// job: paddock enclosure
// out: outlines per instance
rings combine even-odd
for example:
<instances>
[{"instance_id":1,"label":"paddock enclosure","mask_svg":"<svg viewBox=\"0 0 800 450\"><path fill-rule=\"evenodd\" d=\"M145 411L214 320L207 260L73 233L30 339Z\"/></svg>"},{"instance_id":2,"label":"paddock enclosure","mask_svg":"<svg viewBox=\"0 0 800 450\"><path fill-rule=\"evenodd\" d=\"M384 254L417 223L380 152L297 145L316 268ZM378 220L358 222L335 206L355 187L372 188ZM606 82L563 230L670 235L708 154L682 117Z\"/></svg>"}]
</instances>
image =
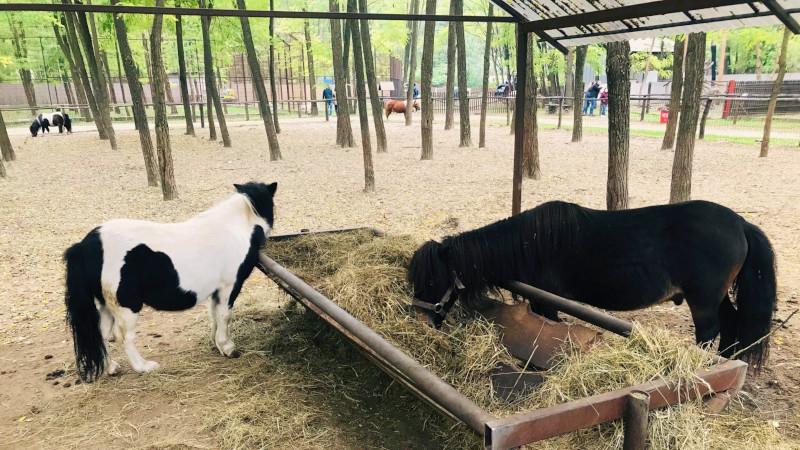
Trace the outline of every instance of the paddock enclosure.
<instances>
[{"instance_id":1,"label":"paddock enclosure","mask_svg":"<svg viewBox=\"0 0 800 450\"><path fill-rule=\"evenodd\" d=\"M440 236L485 224L507 215L511 138L502 122L489 123L487 151L456 148L458 130L437 133L439 157L425 165L415 165L420 138L408 135L401 122L388 125L389 137L405 144L376 159L378 194L361 194L360 151L338 149L332 142L320 142L315 136L333 131L335 124L306 121L286 122L282 138L289 158L277 165L268 163L255 123L232 123L233 149L222 151L215 142L176 135L175 159L182 196L174 202L162 202L159 193L142 185L142 165L135 131L120 131L120 151L112 152L82 128L70 136L27 139L23 129L11 135L21 157L0 193L0 213L15 220L2 222L0 251L4 256L0 278L11 307L0 314L4 384L0 428L10 448L147 446L205 448L283 447L322 448L448 446L423 418L448 431L456 422L430 410L401 384L384 375L312 314L303 313L268 278L254 272L237 302L232 332L244 356L234 360L220 358L208 337L205 311L165 315L144 311L138 338L144 355L161 363L162 370L140 377L124 364L121 377L105 377L93 385L74 385L71 345L62 321L62 273L60 252L95 224L109 217L125 216L170 222L190 217L232 192L232 183L251 178L277 179L281 185L276 201L276 234L296 233L302 229L321 230L372 225L391 235ZM752 147L706 142L697 146L696 196L730 205L769 234L779 258L779 320L793 311L800 285L798 186L796 149L777 147L772 155L751 165ZM542 162L547 169L542 180L526 182L524 208L556 198L601 208L606 142L600 135L587 135L585 144L568 144L568 131L541 130ZM768 367L760 376L747 376L742 406L785 440L797 438L795 321L777 333ZM631 156L632 207L665 201L671 153L659 151L657 139L633 138ZM670 303L620 317L668 329L687 337L693 333L687 308ZM471 436L469 428L462 426L448 432L455 436ZM64 368L66 375L46 380L46 374Z\"/></svg>"}]
</instances>

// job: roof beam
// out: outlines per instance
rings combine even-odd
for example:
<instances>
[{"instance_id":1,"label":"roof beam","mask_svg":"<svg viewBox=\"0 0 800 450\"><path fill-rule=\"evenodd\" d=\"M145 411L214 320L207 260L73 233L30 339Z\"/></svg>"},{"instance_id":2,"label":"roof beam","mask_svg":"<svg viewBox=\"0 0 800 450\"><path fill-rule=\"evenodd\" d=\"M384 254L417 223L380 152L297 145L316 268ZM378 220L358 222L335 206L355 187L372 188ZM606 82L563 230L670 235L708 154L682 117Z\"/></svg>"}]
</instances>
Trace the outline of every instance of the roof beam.
<instances>
[{"instance_id":1,"label":"roof beam","mask_svg":"<svg viewBox=\"0 0 800 450\"><path fill-rule=\"evenodd\" d=\"M334 12L282 11L251 10L162 7L118 5L80 4L50 4L28 3L0 3L0 12L5 11L13 12L17 11L40 12L81 12L104 13L137 14L152 15L156 14L171 15L271 18L312 19L339 19L394 20L405 21L470 22L485 23L489 22L510 23L518 23L517 19L513 17L497 16L490 17L484 16L464 16L409 14L360 13Z\"/></svg>"},{"instance_id":2,"label":"roof beam","mask_svg":"<svg viewBox=\"0 0 800 450\"><path fill-rule=\"evenodd\" d=\"M795 34L800 34L800 24L775 0L763 0L764 5L791 31Z\"/></svg>"},{"instance_id":3,"label":"roof beam","mask_svg":"<svg viewBox=\"0 0 800 450\"><path fill-rule=\"evenodd\" d=\"M520 22L523 23L528 21L525 17L512 7L504 0L492 0L490 1ZM561 44L559 42L544 31L533 31L541 40L546 42L564 54L568 53L567 48Z\"/></svg>"},{"instance_id":4,"label":"roof beam","mask_svg":"<svg viewBox=\"0 0 800 450\"><path fill-rule=\"evenodd\" d=\"M746 0L661 0L578 14L528 22L522 25L524 30L532 32L590 25L638 18L676 13L682 13L693 10L742 4L748 3Z\"/></svg>"}]
</instances>

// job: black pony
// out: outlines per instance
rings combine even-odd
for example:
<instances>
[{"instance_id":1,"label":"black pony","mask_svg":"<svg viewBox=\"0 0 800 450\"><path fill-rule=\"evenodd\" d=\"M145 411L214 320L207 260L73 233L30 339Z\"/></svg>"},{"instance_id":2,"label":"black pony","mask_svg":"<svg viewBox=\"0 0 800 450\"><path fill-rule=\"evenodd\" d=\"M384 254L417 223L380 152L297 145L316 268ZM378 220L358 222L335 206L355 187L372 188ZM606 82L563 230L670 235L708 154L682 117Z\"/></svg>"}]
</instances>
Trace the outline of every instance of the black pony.
<instances>
[{"instance_id":1,"label":"black pony","mask_svg":"<svg viewBox=\"0 0 800 450\"><path fill-rule=\"evenodd\" d=\"M774 252L767 238L761 230L728 208L706 201L691 202L619 211L595 210L564 202L549 202L515 216L472 231L445 238L442 242L428 241L414 253L409 268L409 279L414 288L415 306L425 311L436 326L440 325L457 296L470 304L488 290L496 288L506 281L516 280L608 310L636 310L667 300L680 304L685 298L691 311L697 344L710 343L720 334L719 350L724 357L738 353L755 368L761 367L768 357L768 335L777 300ZM557 319L555 311L540 311L549 317Z\"/></svg>"}]
</instances>

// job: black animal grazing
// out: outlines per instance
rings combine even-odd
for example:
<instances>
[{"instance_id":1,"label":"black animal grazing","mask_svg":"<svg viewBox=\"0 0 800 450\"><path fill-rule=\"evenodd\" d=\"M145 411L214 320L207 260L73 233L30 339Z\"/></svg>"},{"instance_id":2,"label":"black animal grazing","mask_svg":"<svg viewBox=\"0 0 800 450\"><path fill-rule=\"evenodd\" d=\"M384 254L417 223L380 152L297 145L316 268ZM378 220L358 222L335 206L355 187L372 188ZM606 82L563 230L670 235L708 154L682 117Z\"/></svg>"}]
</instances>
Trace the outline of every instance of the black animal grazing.
<instances>
[{"instance_id":1,"label":"black animal grazing","mask_svg":"<svg viewBox=\"0 0 800 450\"><path fill-rule=\"evenodd\" d=\"M472 231L445 238L442 242L428 241L414 253L409 268L409 280L414 287L415 304L439 327L456 297L469 304L486 291L497 287L505 281L516 280L608 310L635 310L668 300L679 303L685 298L693 317L697 344L710 343L720 334L719 352L728 358L737 352L757 370L765 363L768 355L768 335L777 301L775 259L769 240L760 229L726 207L706 201L692 201L683 203L619 211L595 210L564 202L549 202L515 216ZM551 318L558 318L554 311L545 312Z\"/></svg>"},{"instance_id":2,"label":"black animal grazing","mask_svg":"<svg viewBox=\"0 0 800 450\"><path fill-rule=\"evenodd\" d=\"M58 126L59 134L63 133L63 131L66 127L67 132L72 133L71 120L68 114L64 112L56 111L58 112L53 113L51 122L53 126Z\"/></svg>"}]
</instances>

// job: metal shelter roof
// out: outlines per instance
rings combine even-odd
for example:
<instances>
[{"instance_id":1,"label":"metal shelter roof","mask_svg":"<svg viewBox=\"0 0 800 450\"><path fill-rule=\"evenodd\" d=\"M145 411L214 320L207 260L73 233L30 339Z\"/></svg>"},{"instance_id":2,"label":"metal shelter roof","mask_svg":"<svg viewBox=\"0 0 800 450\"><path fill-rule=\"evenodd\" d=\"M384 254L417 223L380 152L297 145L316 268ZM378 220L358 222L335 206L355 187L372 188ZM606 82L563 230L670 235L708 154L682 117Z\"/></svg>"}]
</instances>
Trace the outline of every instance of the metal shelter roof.
<instances>
[{"instance_id":1,"label":"metal shelter roof","mask_svg":"<svg viewBox=\"0 0 800 450\"><path fill-rule=\"evenodd\" d=\"M490 0L496 5L523 23L526 30L536 33L541 38L558 47L566 47L612 41L625 40L728 28L785 24L796 34L800 33L800 0L777 0L755 1L729 0L670 0L664 1L642 0Z\"/></svg>"}]
</instances>

